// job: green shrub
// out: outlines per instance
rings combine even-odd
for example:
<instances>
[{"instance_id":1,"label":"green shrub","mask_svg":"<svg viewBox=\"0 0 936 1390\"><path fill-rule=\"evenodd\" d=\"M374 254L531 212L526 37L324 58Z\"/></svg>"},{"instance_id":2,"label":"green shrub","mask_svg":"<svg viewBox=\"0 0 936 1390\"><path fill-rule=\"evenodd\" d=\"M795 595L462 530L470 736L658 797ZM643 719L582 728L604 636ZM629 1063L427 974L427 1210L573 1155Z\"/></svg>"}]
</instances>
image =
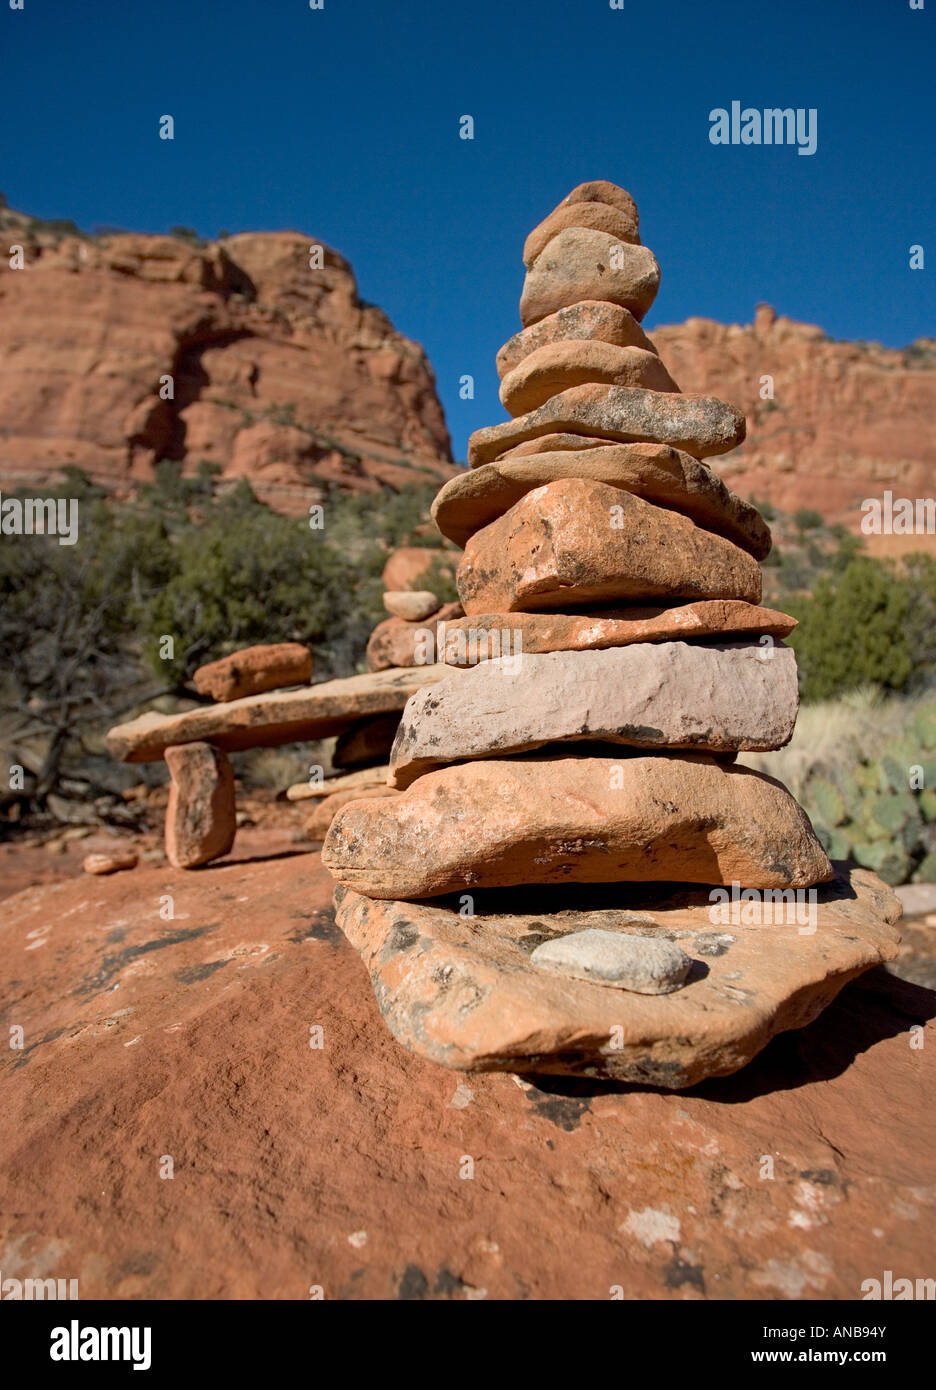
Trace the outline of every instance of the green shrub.
<instances>
[{"instance_id":1,"label":"green shrub","mask_svg":"<svg viewBox=\"0 0 936 1390\"><path fill-rule=\"evenodd\" d=\"M805 700L823 700L866 683L888 690L905 690L922 654L914 650L910 636L910 612L915 587L889 563L857 555L848 561L840 575L828 575L818 581L811 599L789 606L800 623L788 639L798 658L801 694Z\"/></svg>"},{"instance_id":2,"label":"green shrub","mask_svg":"<svg viewBox=\"0 0 936 1390\"><path fill-rule=\"evenodd\" d=\"M174 238L186 241L197 247L204 247L205 243L194 228L178 225L170 228L170 235Z\"/></svg>"},{"instance_id":3,"label":"green shrub","mask_svg":"<svg viewBox=\"0 0 936 1390\"><path fill-rule=\"evenodd\" d=\"M440 551L439 557L433 560L426 571L419 578L418 587L427 589L437 596L441 604L446 604L460 601L455 582L453 571L453 559L457 558L447 551Z\"/></svg>"},{"instance_id":4,"label":"green shrub","mask_svg":"<svg viewBox=\"0 0 936 1390\"><path fill-rule=\"evenodd\" d=\"M765 499L760 499L752 498L751 503L768 523L774 520L777 514L777 510L772 503Z\"/></svg>"},{"instance_id":5,"label":"green shrub","mask_svg":"<svg viewBox=\"0 0 936 1390\"><path fill-rule=\"evenodd\" d=\"M799 533L820 528L824 525L822 514L812 509L800 508L794 514L794 523Z\"/></svg>"},{"instance_id":6,"label":"green shrub","mask_svg":"<svg viewBox=\"0 0 936 1390\"><path fill-rule=\"evenodd\" d=\"M80 739L99 739L102 729L158 695L181 695L196 666L248 645L295 639L312 647L316 679L348 675L362 668L369 633L384 617L380 574L390 550L413 541L416 528L424 526L434 484L356 496L327 491L322 529L309 526L309 517L285 518L260 503L245 480L223 492L216 489L216 466L205 461L194 476L184 477L179 463L161 461L133 504L111 503L74 468L48 495L79 500L78 543L60 546L55 535L4 536L0 552L0 711L11 719L6 732L14 741L39 739L49 751L37 794L39 800L54 788L68 757L83 757Z\"/></svg>"}]
</instances>

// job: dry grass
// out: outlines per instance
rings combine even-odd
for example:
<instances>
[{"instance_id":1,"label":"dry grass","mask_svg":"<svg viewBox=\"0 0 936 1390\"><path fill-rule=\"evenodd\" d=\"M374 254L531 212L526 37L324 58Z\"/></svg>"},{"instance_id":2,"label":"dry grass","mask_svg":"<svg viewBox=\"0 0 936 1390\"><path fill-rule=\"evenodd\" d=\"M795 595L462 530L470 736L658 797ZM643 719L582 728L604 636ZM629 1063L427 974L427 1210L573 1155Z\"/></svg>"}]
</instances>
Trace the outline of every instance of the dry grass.
<instances>
[{"instance_id":1,"label":"dry grass","mask_svg":"<svg viewBox=\"0 0 936 1390\"><path fill-rule=\"evenodd\" d=\"M323 765L326 775L331 769L330 751L334 745L334 740L248 750L233 757L235 770L246 789L265 789L282 792L290 785L308 780L310 766Z\"/></svg>"},{"instance_id":2,"label":"dry grass","mask_svg":"<svg viewBox=\"0 0 936 1390\"><path fill-rule=\"evenodd\" d=\"M873 759L890 742L912 731L914 714L919 707L932 703L932 693L914 698L895 696L885 697L873 688L862 688L835 699L801 706L792 741L783 749L766 753L742 753L737 762L768 774L783 782L797 798L801 798L804 785L811 771L819 767L827 769L854 765L862 759Z\"/></svg>"}]
</instances>

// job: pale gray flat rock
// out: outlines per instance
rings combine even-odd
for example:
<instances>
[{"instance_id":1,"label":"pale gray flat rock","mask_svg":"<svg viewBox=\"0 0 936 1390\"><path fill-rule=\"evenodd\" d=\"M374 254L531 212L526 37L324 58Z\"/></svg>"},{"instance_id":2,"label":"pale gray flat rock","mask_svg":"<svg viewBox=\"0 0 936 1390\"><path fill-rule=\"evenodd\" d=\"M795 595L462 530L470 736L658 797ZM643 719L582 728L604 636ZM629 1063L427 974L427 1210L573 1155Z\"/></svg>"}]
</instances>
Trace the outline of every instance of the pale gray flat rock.
<instances>
[{"instance_id":1,"label":"pale gray flat rock","mask_svg":"<svg viewBox=\"0 0 936 1390\"><path fill-rule=\"evenodd\" d=\"M676 943L657 937L631 936L598 928L590 928L541 943L532 953L530 959L534 966L594 983L623 989L642 994L670 994L683 985L692 963L691 959Z\"/></svg>"},{"instance_id":2,"label":"pale gray flat rock","mask_svg":"<svg viewBox=\"0 0 936 1390\"><path fill-rule=\"evenodd\" d=\"M582 651L567 651L502 657L459 671L410 697L406 705L390 756L390 784L403 789L420 776L443 765L465 760L510 755L555 742L602 741L647 748L690 749L716 752L771 750L784 746L792 736L798 705L796 661L793 650L778 643L766 648L755 642L701 645L673 641Z\"/></svg>"}]
</instances>

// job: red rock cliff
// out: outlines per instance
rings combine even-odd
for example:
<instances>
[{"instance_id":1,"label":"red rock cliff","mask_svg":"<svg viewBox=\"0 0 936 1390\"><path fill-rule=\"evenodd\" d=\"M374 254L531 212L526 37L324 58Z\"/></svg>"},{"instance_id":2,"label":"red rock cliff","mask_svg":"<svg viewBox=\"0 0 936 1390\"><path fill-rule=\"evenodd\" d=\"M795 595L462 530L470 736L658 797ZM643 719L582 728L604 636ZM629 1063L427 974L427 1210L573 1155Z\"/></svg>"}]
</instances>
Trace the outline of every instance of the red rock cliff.
<instances>
[{"instance_id":1,"label":"red rock cliff","mask_svg":"<svg viewBox=\"0 0 936 1390\"><path fill-rule=\"evenodd\" d=\"M766 499L785 510L809 507L857 532L861 501L891 488L897 496L932 496L936 481L936 339L923 339L904 350L884 348L874 343L832 341L819 328L778 316L768 305L760 305L752 325L729 325L694 317L681 324L648 330L681 389L727 398L747 412L748 436L744 446L715 462L731 488L745 496ZM761 399L761 378L773 377L774 400Z\"/></svg>"},{"instance_id":2,"label":"red rock cliff","mask_svg":"<svg viewBox=\"0 0 936 1390\"><path fill-rule=\"evenodd\" d=\"M287 510L304 505L309 486L329 479L357 491L418 481L440 481L452 474L450 442L431 367L421 347L399 334L381 309L360 301L351 267L337 252L323 246L323 267L311 270L309 251L317 239L294 232L248 233L204 244L177 237L124 234L93 238L56 234L10 210L0 215L0 486L51 480L68 463L120 491L149 476L159 458L180 459L191 472L203 458L219 464L224 478L247 477L270 503ZM10 246L22 245L24 269L10 268ZM174 399L159 397L166 376L173 379Z\"/></svg>"}]
</instances>

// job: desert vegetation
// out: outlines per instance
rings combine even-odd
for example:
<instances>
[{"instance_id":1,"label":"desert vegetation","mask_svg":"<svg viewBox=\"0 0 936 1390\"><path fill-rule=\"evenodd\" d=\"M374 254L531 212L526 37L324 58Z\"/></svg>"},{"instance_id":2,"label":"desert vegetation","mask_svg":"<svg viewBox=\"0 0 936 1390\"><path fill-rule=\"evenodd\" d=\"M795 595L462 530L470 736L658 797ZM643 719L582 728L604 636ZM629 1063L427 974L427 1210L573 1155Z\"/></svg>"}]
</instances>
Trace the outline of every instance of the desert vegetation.
<instances>
[{"instance_id":1,"label":"desert vegetation","mask_svg":"<svg viewBox=\"0 0 936 1390\"><path fill-rule=\"evenodd\" d=\"M102 736L109 724L146 705L168 710L198 697L189 682L195 667L253 643L299 640L312 648L316 680L362 671L367 638L384 614L380 574L390 550L411 543L440 546L426 582L444 602L457 598L441 540L426 523L433 484L355 495L334 490L325 494L321 526L274 512L258 500L246 481L221 487L211 464L186 477L179 465L164 461L132 500L116 501L73 469L50 495L74 497L79 505L80 544L62 547L54 536L6 536L0 552L0 644L4 653L0 692L0 737L10 764L24 767L22 786L3 792L5 828L44 817L67 817L70 798L93 804L104 819L131 815L118 795L130 773L105 755ZM744 759L785 781L807 809L832 857L853 857L891 881L936 878L936 708L936 560L915 556L901 566L864 555L860 540L805 509L790 516L762 503L777 541L765 567L765 601L800 619L789 641L797 653L803 709L793 742L782 752ZM276 786L305 760L305 753L288 749L242 755L240 773L255 785ZM920 767L919 786L910 786L909 768Z\"/></svg>"},{"instance_id":2,"label":"desert vegetation","mask_svg":"<svg viewBox=\"0 0 936 1390\"><path fill-rule=\"evenodd\" d=\"M219 489L210 465L185 478L178 465L164 462L131 502L115 502L73 469L53 494L78 500L79 543L59 546L56 535L5 536L0 552L0 647L4 654L0 687L0 739L10 765L23 767L22 787L3 789L6 817L58 809L68 797L98 799L101 814L119 810L114 797L128 775L103 754L102 736L109 724L146 704L169 708L180 699L199 698L188 683L196 666L253 643L297 640L312 648L316 679L348 675L362 668L367 637L383 616L380 575L388 553L416 536L420 545L435 543L422 532L433 488L421 486L356 495L325 493L321 527L277 514L258 501L247 482Z\"/></svg>"}]
</instances>

